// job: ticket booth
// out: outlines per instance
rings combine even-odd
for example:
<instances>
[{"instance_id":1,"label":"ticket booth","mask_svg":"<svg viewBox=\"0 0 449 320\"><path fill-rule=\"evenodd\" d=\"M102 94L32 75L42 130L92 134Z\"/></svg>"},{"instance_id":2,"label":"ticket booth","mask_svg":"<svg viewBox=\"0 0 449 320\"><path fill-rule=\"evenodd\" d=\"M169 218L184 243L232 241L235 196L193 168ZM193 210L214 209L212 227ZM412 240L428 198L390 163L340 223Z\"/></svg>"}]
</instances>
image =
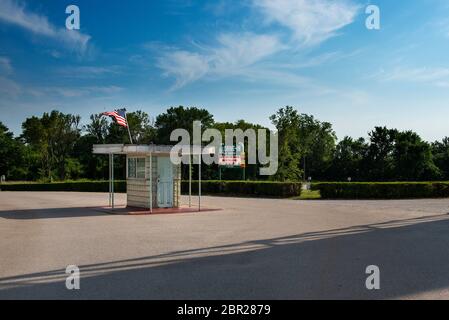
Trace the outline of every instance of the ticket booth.
<instances>
[{"instance_id":1,"label":"ticket booth","mask_svg":"<svg viewBox=\"0 0 449 320\"><path fill-rule=\"evenodd\" d=\"M172 163L170 155L173 146L155 145L134 145L112 144L93 145L93 153L98 154L109 155L109 206L114 208L114 155L119 155L126 156L127 205L129 207L143 208L153 212L153 208L179 208L181 205L181 165ZM200 148L194 153L193 148L187 147L182 149L182 155L187 156L191 159L196 158L200 165L201 161L202 154L214 154L216 150L212 147L204 148ZM201 211L201 164L198 169L198 210ZM189 169L189 198L188 196L189 207L192 206L191 196L192 192L192 183L191 168Z\"/></svg>"},{"instance_id":2,"label":"ticket booth","mask_svg":"<svg viewBox=\"0 0 449 320\"><path fill-rule=\"evenodd\" d=\"M169 155L161 154L144 155L130 154L126 154L127 168L127 205L131 207L151 208L166 208L179 207L180 185L181 174L180 165L174 165L171 161Z\"/></svg>"},{"instance_id":3,"label":"ticket booth","mask_svg":"<svg viewBox=\"0 0 449 320\"><path fill-rule=\"evenodd\" d=\"M113 155L122 155L126 156L127 205L128 207L145 208L151 210L154 208L177 208L180 206L181 186L181 165L177 165L173 164L170 158L171 146L143 145L105 145L93 145L93 154L106 154L110 155L110 171L113 171Z\"/></svg>"}]
</instances>

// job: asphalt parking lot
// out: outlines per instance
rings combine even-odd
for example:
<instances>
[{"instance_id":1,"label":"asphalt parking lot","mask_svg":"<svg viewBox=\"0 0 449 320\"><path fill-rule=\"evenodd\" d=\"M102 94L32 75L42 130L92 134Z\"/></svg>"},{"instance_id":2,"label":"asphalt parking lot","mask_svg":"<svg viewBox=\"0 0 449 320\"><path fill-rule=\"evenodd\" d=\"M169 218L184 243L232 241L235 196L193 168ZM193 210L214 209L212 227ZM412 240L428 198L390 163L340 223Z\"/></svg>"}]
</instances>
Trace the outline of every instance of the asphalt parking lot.
<instances>
[{"instance_id":1,"label":"asphalt parking lot","mask_svg":"<svg viewBox=\"0 0 449 320\"><path fill-rule=\"evenodd\" d=\"M449 199L389 201L306 201L203 197L204 206L224 209L219 211L195 213L138 216L108 215L93 208L107 204L107 194L94 193L12 192L0 192L0 299L227 299L449 299ZM80 290L67 290L65 269L69 265L77 265L81 270ZM380 269L380 290L367 290L365 285L367 265L377 265ZM116 195L118 203L124 204L126 195Z\"/></svg>"}]
</instances>

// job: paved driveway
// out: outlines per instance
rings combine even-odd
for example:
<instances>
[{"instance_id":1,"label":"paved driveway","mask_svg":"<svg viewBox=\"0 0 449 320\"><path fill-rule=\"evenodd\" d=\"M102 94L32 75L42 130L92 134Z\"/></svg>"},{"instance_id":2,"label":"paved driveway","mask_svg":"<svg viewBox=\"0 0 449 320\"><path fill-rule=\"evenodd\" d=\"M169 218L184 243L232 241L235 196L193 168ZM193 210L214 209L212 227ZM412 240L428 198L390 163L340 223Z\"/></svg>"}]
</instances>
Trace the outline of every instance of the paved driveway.
<instances>
[{"instance_id":1,"label":"paved driveway","mask_svg":"<svg viewBox=\"0 0 449 320\"><path fill-rule=\"evenodd\" d=\"M208 207L221 207L221 211L172 215L134 216L108 215L90 208L107 204L107 194L88 193L42 193L0 192L0 298L95 298L232 299L389 298L437 298L449 299L449 200L365 201L305 201L203 197L203 204ZM69 265L78 265L81 271L81 290L70 291L65 288L65 268ZM381 290L369 291L365 287L367 265L378 265L381 273ZM117 195L117 202L125 204L125 195Z\"/></svg>"}]
</instances>

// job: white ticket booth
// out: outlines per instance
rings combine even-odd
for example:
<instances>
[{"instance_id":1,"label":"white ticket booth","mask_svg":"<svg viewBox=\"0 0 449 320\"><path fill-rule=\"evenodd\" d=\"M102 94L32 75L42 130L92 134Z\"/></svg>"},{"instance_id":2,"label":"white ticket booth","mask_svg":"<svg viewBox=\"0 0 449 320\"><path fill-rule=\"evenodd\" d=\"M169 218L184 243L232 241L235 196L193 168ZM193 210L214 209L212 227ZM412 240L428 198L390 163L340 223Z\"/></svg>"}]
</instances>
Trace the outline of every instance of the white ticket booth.
<instances>
[{"instance_id":1,"label":"white ticket booth","mask_svg":"<svg viewBox=\"0 0 449 320\"><path fill-rule=\"evenodd\" d=\"M155 208L179 208L181 205L181 165L172 163L170 156L172 146L154 145L134 145L112 144L93 145L93 153L98 154L109 155L109 204L114 209L114 155L126 155L127 206L132 207L149 209L151 211ZM215 148L206 148L196 153L186 151L183 155L200 158L200 154L214 154ZM201 210L201 166L199 166L198 209ZM191 207L191 188L192 178L190 173L189 178L189 207Z\"/></svg>"},{"instance_id":2,"label":"white ticket booth","mask_svg":"<svg viewBox=\"0 0 449 320\"><path fill-rule=\"evenodd\" d=\"M132 207L152 209L155 208L178 208L180 205L181 183L181 166L173 164L170 158L170 154L171 146L143 145L108 145L93 145L93 154L126 155L126 161L127 201L127 206Z\"/></svg>"},{"instance_id":3,"label":"white ticket booth","mask_svg":"<svg viewBox=\"0 0 449 320\"><path fill-rule=\"evenodd\" d=\"M144 156L129 154L127 156L127 204L132 207L155 208L164 208L179 207L179 197L180 169L179 165L173 165L169 156L160 154L155 154Z\"/></svg>"}]
</instances>

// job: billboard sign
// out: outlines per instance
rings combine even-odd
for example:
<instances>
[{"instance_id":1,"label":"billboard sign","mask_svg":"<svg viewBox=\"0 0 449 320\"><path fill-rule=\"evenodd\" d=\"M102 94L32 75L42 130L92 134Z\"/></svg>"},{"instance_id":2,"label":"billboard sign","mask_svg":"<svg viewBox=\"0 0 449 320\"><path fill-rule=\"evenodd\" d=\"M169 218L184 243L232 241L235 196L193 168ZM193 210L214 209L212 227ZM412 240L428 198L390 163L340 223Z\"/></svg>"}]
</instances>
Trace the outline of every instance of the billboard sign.
<instances>
[{"instance_id":1,"label":"billboard sign","mask_svg":"<svg viewBox=\"0 0 449 320\"><path fill-rule=\"evenodd\" d=\"M238 143L240 144L230 146L222 144L219 151L219 163L218 161L219 166L236 167L241 167L245 165L245 160L244 147L243 143Z\"/></svg>"}]
</instances>

